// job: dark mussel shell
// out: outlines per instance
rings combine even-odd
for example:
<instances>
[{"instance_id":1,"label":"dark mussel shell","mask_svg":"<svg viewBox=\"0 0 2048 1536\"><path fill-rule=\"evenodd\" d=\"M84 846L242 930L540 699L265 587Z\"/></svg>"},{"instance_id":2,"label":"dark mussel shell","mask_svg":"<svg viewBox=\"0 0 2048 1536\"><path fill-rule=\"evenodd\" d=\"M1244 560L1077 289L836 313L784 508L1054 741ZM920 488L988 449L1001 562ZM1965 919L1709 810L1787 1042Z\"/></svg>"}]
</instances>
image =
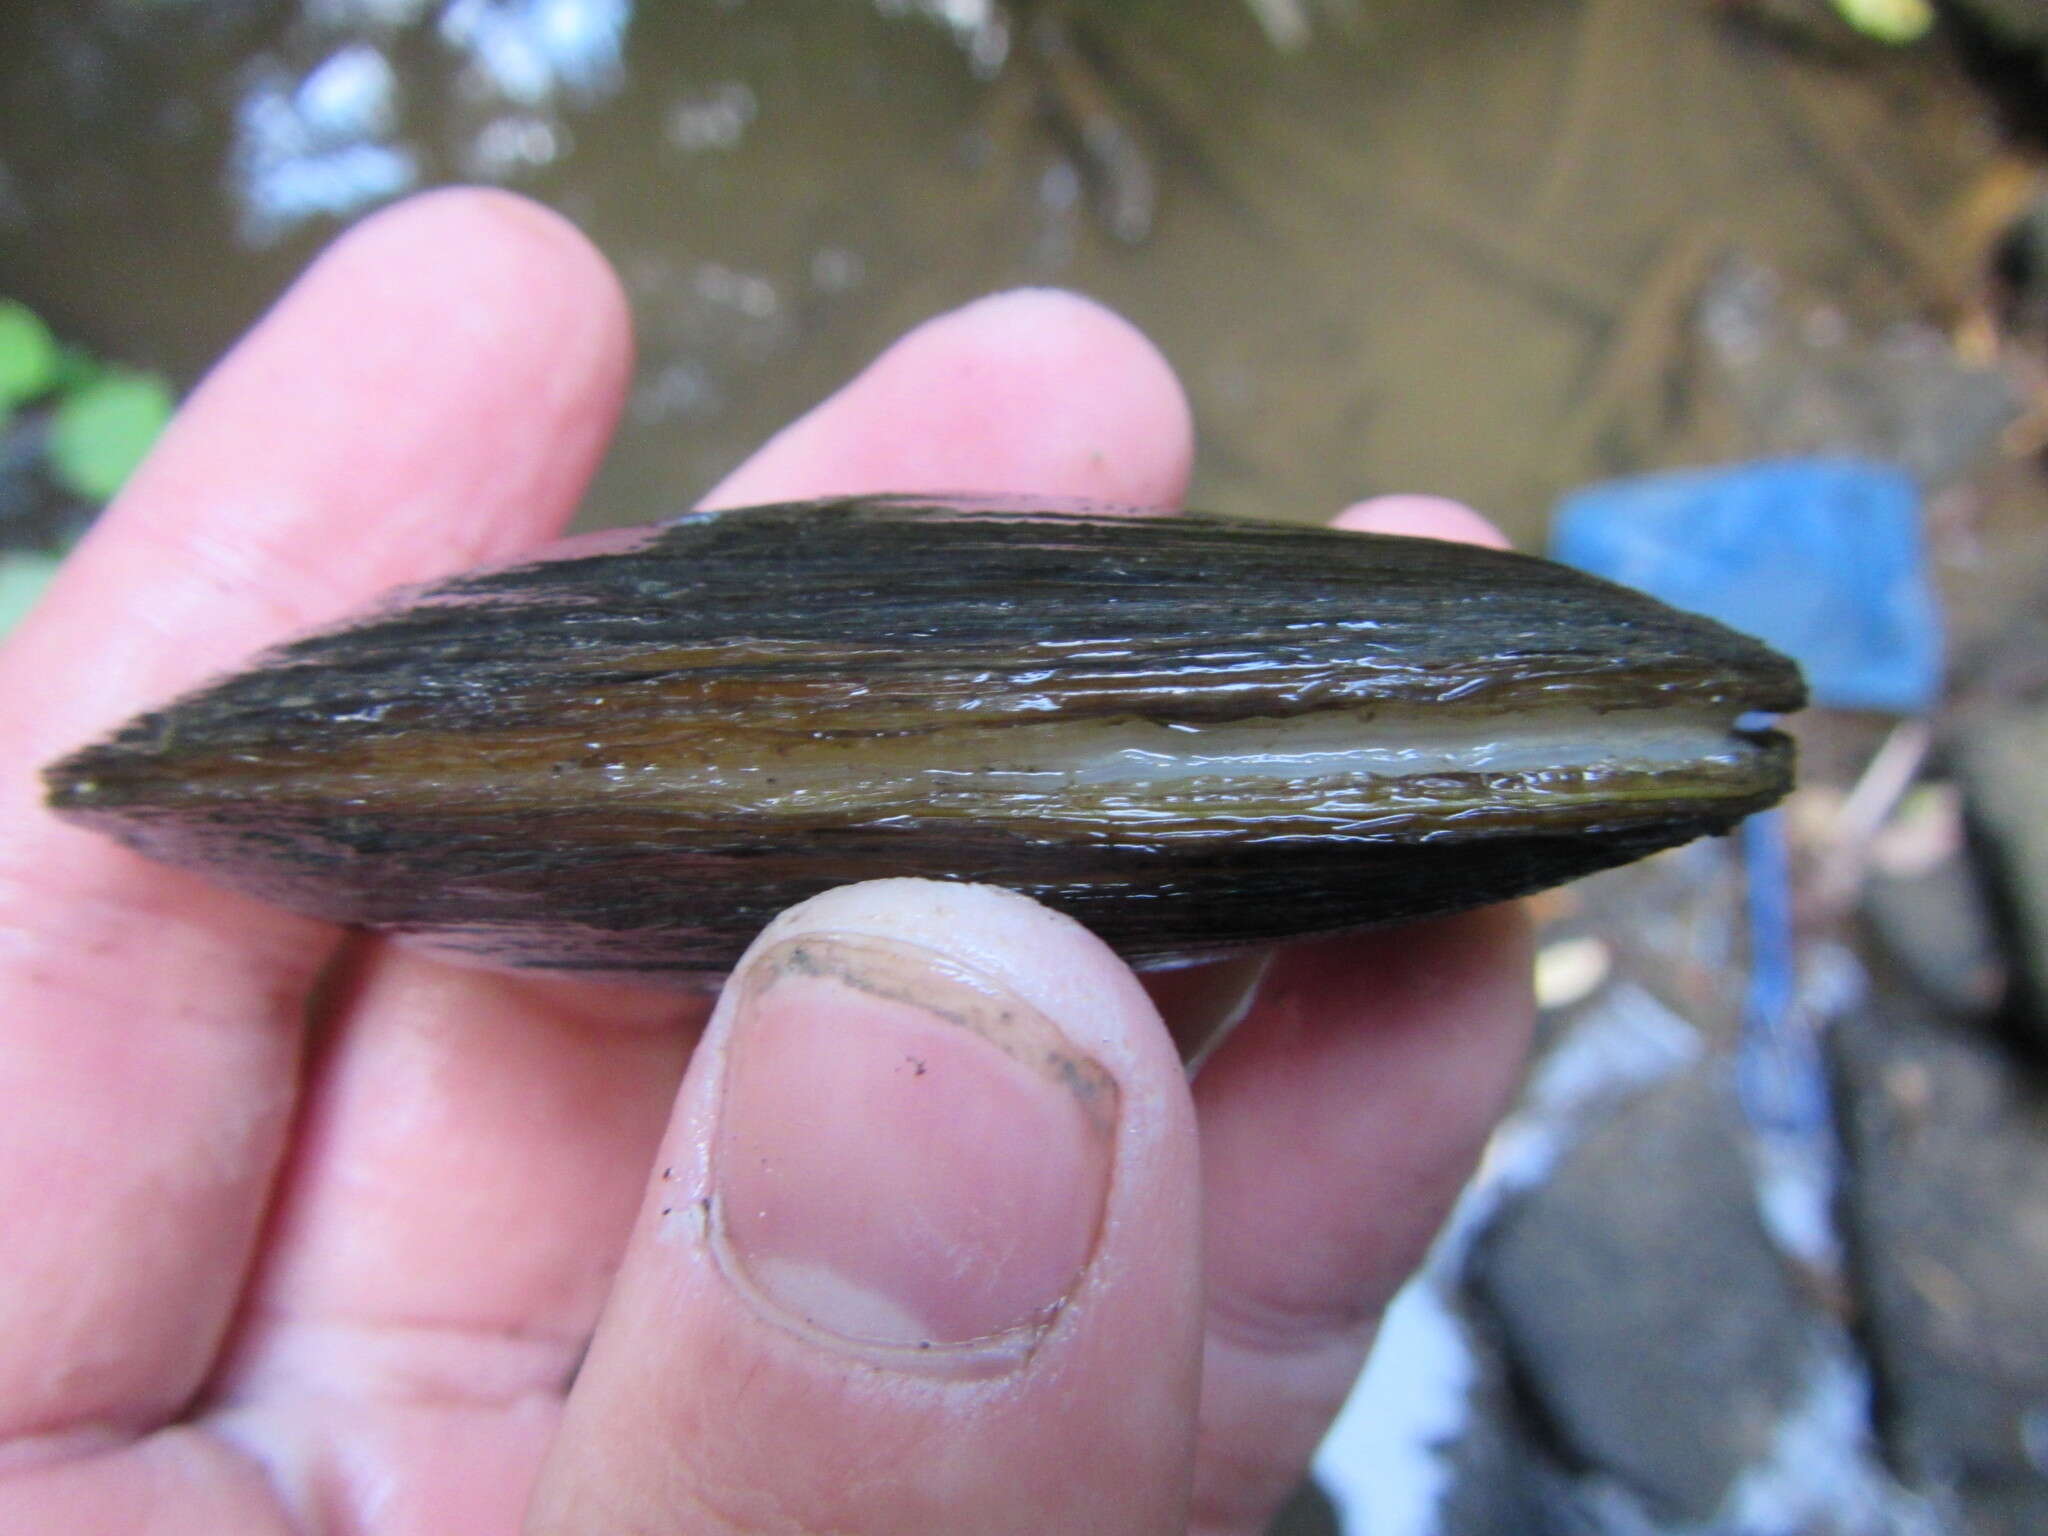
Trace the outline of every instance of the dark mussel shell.
<instances>
[{"instance_id":1,"label":"dark mussel shell","mask_svg":"<svg viewBox=\"0 0 2048 1536\"><path fill-rule=\"evenodd\" d=\"M1798 669L1758 642L1625 589L1532 557L1447 543L1197 516L1152 517L903 498L868 498L695 514L651 528L573 538L527 561L406 593L370 616L279 648L248 669L138 719L46 772L52 807L143 852L300 912L415 935L497 965L630 973L722 972L777 910L836 884L896 874L1011 886L1076 916L1133 961L1156 962L1439 913L1515 896L1729 827L1790 787L1790 743L1744 717L1802 705Z\"/></svg>"}]
</instances>

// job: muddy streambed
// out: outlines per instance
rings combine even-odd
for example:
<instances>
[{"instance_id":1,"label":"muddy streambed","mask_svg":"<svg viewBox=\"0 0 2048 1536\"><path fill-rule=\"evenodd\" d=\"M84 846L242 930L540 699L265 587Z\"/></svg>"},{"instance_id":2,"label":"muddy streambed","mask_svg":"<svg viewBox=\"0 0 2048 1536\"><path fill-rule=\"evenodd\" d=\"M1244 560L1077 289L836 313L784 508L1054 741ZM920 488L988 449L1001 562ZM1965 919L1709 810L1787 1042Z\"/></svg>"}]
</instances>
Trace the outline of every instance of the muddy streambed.
<instances>
[{"instance_id":1,"label":"muddy streambed","mask_svg":"<svg viewBox=\"0 0 2048 1536\"><path fill-rule=\"evenodd\" d=\"M1229 510L1309 519L1361 493L1424 488L1471 499L1533 543L1555 491L1614 469L1769 448L1741 418L1698 410L1689 306L1731 252L1792 292L1820 292L1858 327L1912 322L1964 280L1926 238L1995 152L1984 108L1943 58L1874 51L1849 63L1790 51L1729 20L1733 7L1680 0L1358 0L1320 5L1170 0L1000 6L993 0L720 0L634 8L627 0L310 0L287 4L24 0L0 18L0 291L34 304L63 336L190 382L347 217L407 188L463 179L498 180L554 204L585 227L627 278L642 351L627 423L587 512L590 522L638 520L680 506L911 322L998 285L1054 281L1103 297L1156 336L1188 381L1203 433L1198 499ZM1089 129L1107 123L1120 147L1091 155Z\"/></svg>"}]
</instances>

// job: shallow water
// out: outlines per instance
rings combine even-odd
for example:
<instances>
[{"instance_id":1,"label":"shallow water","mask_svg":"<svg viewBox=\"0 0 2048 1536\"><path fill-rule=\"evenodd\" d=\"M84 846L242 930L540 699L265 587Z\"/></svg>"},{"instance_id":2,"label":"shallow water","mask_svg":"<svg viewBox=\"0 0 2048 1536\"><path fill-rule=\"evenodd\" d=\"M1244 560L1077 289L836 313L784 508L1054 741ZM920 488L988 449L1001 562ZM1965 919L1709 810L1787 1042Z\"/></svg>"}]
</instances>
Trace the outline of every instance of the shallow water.
<instances>
[{"instance_id":1,"label":"shallow water","mask_svg":"<svg viewBox=\"0 0 2048 1536\"><path fill-rule=\"evenodd\" d=\"M1303 6L1300 47L1279 47L1248 0L1000 5L993 0L500 0L24 1L0 18L0 289L37 305L65 335L191 381L351 214L410 187L480 177L529 191L577 219L621 269L635 301L642 360L626 423L585 520L632 522L679 508L907 325L985 290L1018 282L1068 283L1112 302L1157 338L1189 383L1203 436L1196 500L1225 510L1309 519L1373 491L1423 488L1471 499L1530 544L1556 491L1596 474L1750 446L1694 418L1683 361L1688 304L1705 271L1732 249L1878 323L1922 309L1927 283L1812 126L1817 110L1902 208L1933 214L1992 145L1973 98L1939 64L1786 67L1711 5L1683 0L1360 0ZM1131 148L1098 164L1078 152L1076 120L1043 109L1050 81L1068 105L1108 112ZM1048 67L1035 40L1048 12L1063 17L1071 49Z\"/></svg>"}]
</instances>

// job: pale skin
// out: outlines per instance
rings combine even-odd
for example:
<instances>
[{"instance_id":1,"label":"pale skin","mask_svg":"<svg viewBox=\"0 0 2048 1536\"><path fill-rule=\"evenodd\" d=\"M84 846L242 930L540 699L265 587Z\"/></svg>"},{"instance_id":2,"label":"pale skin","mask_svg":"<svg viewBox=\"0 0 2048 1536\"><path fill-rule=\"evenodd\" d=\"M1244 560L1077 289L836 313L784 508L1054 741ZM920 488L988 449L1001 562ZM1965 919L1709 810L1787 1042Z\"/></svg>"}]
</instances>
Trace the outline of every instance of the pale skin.
<instances>
[{"instance_id":1,"label":"pale skin","mask_svg":"<svg viewBox=\"0 0 2048 1536\"><path fill-rule=\"evenodd\" d=\"M793 1331L730 1283L666 1192L700 1180L733 1011L666 992L476 972L233 897L54 820L40 806L39 766L292 632L341 616L384 590L540 545L566 524L615 420L630 364L624 301L603 260L552 214L500 194L463 191L423 197L365 222L328 253L194 394L163 442L0 656L0 1528L0 1532L460 1532L1257 1532L1297 1478L1518 1080L1531 1023L1524 919L1507 908L1281 951L1240 1030L1189 1087L1146 988L1085 932L1015 896L960 887L856 886L785 923L902 937L998 982L1057 1022L1114 1080L1121 1099L1105 1222L1063 1307L1024 1359L990 1375L901 1368ZM1009 293L928 322L764 448L708 498L721 505L873 490L1013 491L1153 506L1180 500L1194 449L1185 397L1158 352L1124 321L1070 294ZM1483 519L1448 502L1398 497L1346 510L1344 525L1497 543ZM1182 976L1157 995L1178 1012L1227 979Z\"/></svg>"}]
</instances>

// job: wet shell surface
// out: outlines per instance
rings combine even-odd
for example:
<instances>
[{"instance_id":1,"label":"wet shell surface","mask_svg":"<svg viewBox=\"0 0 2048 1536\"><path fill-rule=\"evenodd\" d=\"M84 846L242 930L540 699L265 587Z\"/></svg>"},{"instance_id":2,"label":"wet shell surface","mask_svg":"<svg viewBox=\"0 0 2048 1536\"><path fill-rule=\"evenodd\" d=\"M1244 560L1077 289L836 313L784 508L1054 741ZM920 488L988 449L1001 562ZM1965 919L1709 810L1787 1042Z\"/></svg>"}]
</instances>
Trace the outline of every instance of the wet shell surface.
<instances>
[{"instance_id":1,"label":"wet shell surface","mask_svg":"<svg viewBox=\"0 0 2048 1536\"><path fill-rule=\"evenodd\" d=\"M838 883L903 874L1003 884L1071 913L1136 962L1160 962L1455 910L1518 895L1730 827L1790 787L1790 743L1749 718L1802 705L1797 668L1758 642L1625 589L1536 558L1448 543L1216 518L867 498L693 514L655 527L572 538L523 562L399 594L372 614L275 650L250 668L144 716L46 771L51 806L150 855L303 913L413 935L495 965L645 974L721 972L777 910Z\"/></svg>"}]
</instances>

